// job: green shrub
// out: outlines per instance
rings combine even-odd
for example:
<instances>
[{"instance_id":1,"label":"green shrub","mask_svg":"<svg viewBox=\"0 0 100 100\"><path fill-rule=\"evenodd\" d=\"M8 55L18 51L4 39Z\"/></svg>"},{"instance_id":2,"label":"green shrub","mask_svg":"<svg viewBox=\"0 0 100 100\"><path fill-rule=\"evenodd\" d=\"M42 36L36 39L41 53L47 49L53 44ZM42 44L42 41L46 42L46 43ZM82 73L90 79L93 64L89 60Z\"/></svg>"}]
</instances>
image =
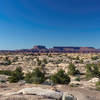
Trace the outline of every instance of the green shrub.
<instances>
[{"instance_id":1,"label":"green shrub","mask_svg":"<svg viewBox=\"0 0 100 100\"><path fill-rule=\"evenodd\" d=\"M0 70L0 74L5 75L11 76L12 75L12 71L8 70Z\"/></svg>"},{"instance_id":2,"label":"green shrub","mask_svg":"<svg viewBox=\"0 0 100 100\"><path fill-rule=\"evenodd\" d=\"M14 83L18 82L19 80L23 80L24 78L24 73L22 72L22 68L21 67L17 67L15 71L13 71L11 77L7 78L9 79L9 82Z\"/></svg>"},{"instance_id":3,"label":"green shrub","mask_svg":"<svg viewBox=\"0 0 100 100\"><path fill-rule=\"evenodd\" d=\"M14 62L18 61L18 57L17 56L13 59L13 63Z\"/></svg>"},{"instance_id":4,"label":"green shrub","mask_svg":"<svg viewBox=\"0 0 100 100\"><path fill-rule=\"evenodd\" d=\"M76 60L80 60L79 55L78 57L77 55Z\"/></svg>"},{"instance_id":5,"label":"green shrub","mask_svg":"<svg viewBox=\"0 0 100 100\"><path fill-rule=\"evenodd\" d=\"M68 73L69 75L73 75L80 74L79 70L76 70L76 68L74 64L70 63L68 69Z\"/></svg>"},{"instance_id":6,"label":"green shrub","mask_svg":"<svg viewBox=\"0 0 100 100\"><path fill-rule=\"evenodd\" d=\"M58 64L62 63L63 59L58 59L60 60L57 60L56 64Z\"/></svg>"},{"instance_id":7,"label":"green shrub","mask_svg":"<svg viewBox=\"0 0 100 100\"><path fill-rule=\"evenodd\" d=\"M60 84L69 84L70 82L70 77L63 71L65 70L59 70L56 74L52 75L51 76L51 80L53 83Z\"/></svg>"},{"instance_id":8,"label":"green shrub","mask_svg":"<svg viewBox=\"0 0 100 100\"><path fill-rule=\"evenodd\" d=\"M44 82L46 78L45 77L44 71L43 73L39 68L34 69L32 72L27 73L25 76L25 81L28 83L32 83L39 84Z\"/></svg>"},{"instance_id":9,"label":"green shrub","mask_svg":"<svg viewBox=\"0 0 100 100\"><path fill-rule=\"evenodd\" d=\"M95 64L87 64L86 67L86 77L89 78L96 77L100 78L100 72L98 66Z\"/></svg>"},{"instance_id":10,"label":"green shrub","mask_svg":"<svg viewBox=\"0 0 100 100\"><path fill-rule=\"evenodd\" d=\"M45 64L49 63L47 61L47 59L43 59L43 63Z\"/></svg>"},{"instance_id":11,"label":"green shrub","mask_svg":"<svg viewBox=\"0 0 100 100\"><path fill-rule=\"evenodd\" d=\"M75 77L75 81L80 81L80 77L77 77L76 79Z\"/></svg>"},{"instance_id":12,"label":"green shrub","mask_svg":"<svg viewBox=\"0 0 100 100\"><path fill-rule=\"evenodd\" d=\"M37 59L37 66L40 66L42 62L41 63L41 59L40 61L38 57Z\"/></svg>"},{"instance_id":13,"label":"green shrub","mask_svg":"<svg viewBox=\"0 0 100 100\"><path fill-rule=\"evenodd\" d=\"M45 64L41 64L40 69L44 74L46 73L45 68Z\"/></svg>"},{"instance_id":14,"label":"green shrub","mask_svg":"<svg viewBox=\"0 0 100 100\"><path fill-rule=\"evenodd\" d=\"M72 83L71 82L70 87L77 87L81 84L76 84Z\"/></svg>"},{"instance_id":15,"label":"green shrub","mask_svg":"<svg viewBox=\"0 0 100 100\"><path fill-rule=\"evenodd\" d=\"M12 63L9 59L9 57L5 57L4 60L6 61L5 65L10 65Z\"/></svg>"},{"instance_id":16,"label":"green shrub","mask_svg":"<svg viewBox=\"0 0 100 100\"><path fill-rule=\"evenodd\" d=\"M81 64L84 62L82 58L80 61Z\"/></svg>"},{"instance_id":17,"label":"green shrub","mask_svg":"<svg viewBox=\"0 0 100 100\"><path fill-rule=\"evenodd\" d=\"M100 87L96 87L96 90L99 91L100 91Z\"/></svg>"},{"instance_id":18,"label":"green shrub","mask_svg":"<svg viewBox=\"0 0 100 100\"><path fill-rule=\"evenodd\" d=\"M100 91L100 81L96 82L96 90L99 91Z\"/></svg>"},{"instance_id":19,"label":"green shrub","mask_svg":"<svg viewBox=\"0 0 100 100\"><path fill-rule=\"evenodd\" d=\"M86 67L86 77L89 78L93 77L92 68L91 69L91 64L87 64Z\"/></svg>"},{"instance_id":20,"label":"green shrub","mask_svg":"<svg viewBox=\"0 0 100 100\"><path fill-rule=\"evenodd\" d=\"M32 73L30 72L28 72L25 76L24 80L28 83L32 83Z\"/></svg>"},{"instance_id":21,"label":"green shrub","mask_svg":"<svg viewBox=\"0 0 100 100\"><path fill-rule=\"evenodd\" d=\"M96 81L96 86L100 86L100 81L98 81L97 83Z\"/></svg>"},{"instance_id":22,"label":"green shrub","mask_svg":"<svg viewBox=\"0 0 100 100\"><path fill-rule=\"evenodd\" d=\"M49 56L47 57L52 57L51 53L47 55Z\"/></svg>"},{"instance_id":23,"label":"green shrub","mask_svg":"<svg viewBox=\"0 0 100 100\"><path fill-rule=\"evenodd\" d=\"M7 60L6 65L10 65L12 62L9 60Z\"/></svg>"},{"instance_id":24,"label":"green shrub","mask_svg":"<svg viewBox=\"0 0 100 100\"><path fill-rule=\"evenodd\" d=\"M99 59L99 57L95 56L90 59L95 60Z\"/></svg>"}]
</instances>

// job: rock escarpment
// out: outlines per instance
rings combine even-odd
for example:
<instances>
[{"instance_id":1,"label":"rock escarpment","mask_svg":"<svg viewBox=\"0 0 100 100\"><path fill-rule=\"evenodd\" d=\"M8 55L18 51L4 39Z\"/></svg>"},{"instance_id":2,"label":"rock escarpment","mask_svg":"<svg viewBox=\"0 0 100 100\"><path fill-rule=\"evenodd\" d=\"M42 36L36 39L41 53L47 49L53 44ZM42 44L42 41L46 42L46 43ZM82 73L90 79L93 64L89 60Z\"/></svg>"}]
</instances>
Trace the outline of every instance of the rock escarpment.
<instances>
[{"instance_id":1,"label":"rock escarpment","mask_svg":"<svg viewBox=\"0 0 100 100\"><path fill-rule=\"evenodd\" d=\"M63 47L55 47L47 49L45 46L38 45L40 46L35 46L31 49L27 49L15 50L0 50L0 53L100 53L100 49L96 49L92 47L67 47L69 46Z\"/></svg>"}]
</instances>

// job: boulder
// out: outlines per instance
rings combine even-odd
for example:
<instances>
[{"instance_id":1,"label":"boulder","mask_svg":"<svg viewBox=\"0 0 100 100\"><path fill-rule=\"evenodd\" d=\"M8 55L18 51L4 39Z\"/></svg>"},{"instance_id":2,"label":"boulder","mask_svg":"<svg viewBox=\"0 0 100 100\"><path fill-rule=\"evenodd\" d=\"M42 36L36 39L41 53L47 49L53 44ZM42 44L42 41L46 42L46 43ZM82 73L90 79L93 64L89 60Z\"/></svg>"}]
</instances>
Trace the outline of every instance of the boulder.
<instances>
[{"instance_id":1,"label":"boulder","mask_svg":"<svg viewBox=\"0 0 100 100\"><path fill-rule=\"evenodd\" d=\"M78 99L71 94L67 94L69 93L65 92L63 94L62 100L76 100Z\"/></svg>"},{"instance_id":2,"label":"boulder","mask_svg":"<svg viewBox=\"0 0 100 100\"><path fill-rule=\"evenodd\" d=\"M0 82L6 82L7 81L9 76L5 75L0 75Z\"/></svg>"},{"instance_id":3,"label":"boulder","mask_svg":"<svg viewBox=\"0 0 100 100\"><path fill-rule=\"evenodd\" d=\"M21 90L16 93L18 94L31 95L45 96L45 97L59 100L62 98L62 94L63 93L59 92L49 89L43 89L38 87L35 87L31 88L26 88Z\"/></svg>"}]
</instances>

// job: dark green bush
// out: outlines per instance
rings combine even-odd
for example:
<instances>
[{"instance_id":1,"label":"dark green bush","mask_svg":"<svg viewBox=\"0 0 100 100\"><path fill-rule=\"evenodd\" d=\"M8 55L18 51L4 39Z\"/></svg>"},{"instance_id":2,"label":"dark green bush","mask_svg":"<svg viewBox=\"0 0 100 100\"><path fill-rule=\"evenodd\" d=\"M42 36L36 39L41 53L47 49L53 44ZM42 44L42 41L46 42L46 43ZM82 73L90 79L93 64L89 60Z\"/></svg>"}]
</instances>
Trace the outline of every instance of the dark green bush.
<instances>
[{"instance_id":1,"label":"dark green bush","mask_svg":"<svg viewBox=\"0 0 100 100\"><path fill-rule=\"evenodd\" d=\"M37 66L40 66L42 62L41 63L41 59L40 61L38 57L37 59Z\"/></svg>"},{"instance_id":2,"label":"dark green bush","mask_svg":"<svg viewBox=\"0 0 100 100\"><path fill-rule=\"evenodd\" d=\"M100 91L100 87L96 87L96 90L99 91Z\"/></svg>"},{"instance_id":3,"label":"dark green bush","mask_svg":"<svg viewBox=\"0 0 100 100\"><path fill-rule=\"evenodd\" d=\"M99 67L95 64L87 64L86 67L86 77L89 78L96 77L100 78L100 74Z\"/></svg>"},{"instance_id":4,"label":"dark green bush","mask_svg":"<svg viewBox=\"0 0 100 100\"><path fill-rule=\"evenodd\" d=\"M82 58L80 61L81 64L84 62Z\"/></svg>"},{"instance_id":5,"label":"dark green bush","mask_svg":"<svg viewBox=\"0 0 100 100\"><path fill-rule=\"evenodd\" d=\"M4 59L6 63L4 64L6 65L10 65L12 63L9 59L9 57L5 57Z\"/></svg>"},{"instance_id":6,"label":"dark green bush","mask_svg":"<svg viewBox=\"0 0 100 100\"><path fill-rule=\"evenodd\" d=\"M95 60L99 59L99 57L95 56L90 59Z\"/></svg>"},{"instance_id":7,"label":"dark green bush","mask_svg":"<svg viewBox=\"0 0 100 100\"><path fill-rule=\"evenodd\" d=\"M70 87L77 87L81 84L76 84L72 83L71 82Z\"/></svg>"},{"instance_id":8,"label":"dark green bush","mask_svg":"<svg viewBox=\"0 0 100 100\"><path fill-rule=\"evenodd\" d=\"M51 76L51 80L53 83L60 84L69 84L70 82L70 77L66 74L64 70L59 70L56 74L52 75Z\"/></svg>"},{"instance_id":9,"label":"dark green bush","mask_svg":"<svg viewBox=\"0 0 100 100\"><path fill-rule=\"evenodd\" d=\"M43 59L43 63L45 64L49 63L47 61L47 59Z\"/></svg>"},{"instance_id":10,"label":"dark green bush","mask_svg":"<svg viewBox=\"0 0 100 100\"><path fill-rule=\"evenodd\" d=\"M79 55L78 57L77 55L76 60L80 60Z\"/></svg>"},{"instance_id":11,"label":"dark green bush","mask_svg":"<svg viewBox=\"0 0 100 100\"><path fill-rule=\"evenodd\" d=\"M80 81L80 77L77 77L76 79L75 77L75 81Z\"/></svg>"},{"instance_id":12,"label":"dark green bush","mask_svg":"<svg viewBox=\"0 0 100 100\"><path fill-rule=\"evenodd\" d=\"M12 62L9 60L7 60L6 65L10 65Z\"/></svg>"},{"instance_id":13,"label":"dark green bush","mask_svg":"<svg viewBox=\"0 0 100 100\"><path fill-rule=\"evenodd\" d=\"M99 91L100 91L100 81L96 82L96 90Z\"/></svg>"},{"instance_id":14,"label":"dark green bush","mask_svg":"<svg viewBox=\"0 0 100 100\"><path fill-rule=\"evenodd\" d=\"M11 76L12 75L12 71L8 70L0 70L0 74L5 75Z\"/></svg>"},{"instance_id":15,"label":"dark green bush","mask_svg":"<svg viewBox=\"0 0 100 100\"><path fill-rule=\"evenodd\" d=\"M68 73L69 75L73 75L80 74L79 70L77 69L76 68L74 64L70 63L68 69Z\"/></svg>"},{"instance_id":16,"label":"dark green bush","mask_svg":"<svg viewBox=\"0 0 100 100\"><path fill-rule=\"evenodd\" d=\"M35 69L31 72L27 73L25 76L25 81L28 83L32 83L39 84L44 82L46 78L45 77L45 73L43 72L38 68Z\"/></svg>"},{"instance_id":17,"label":"dark green bush","mask_svg":"<svg viewBox=\"0 0 100 100\"><path fill-rule=\"evenodd\" d=\"M14 83L18 82L19 80L23 80L24 78L24 73L22 72L22 68L21 67L17 67L15 71L13 71L11 77L7 78L9 79L9 82Z\"/></svg>"},{"instance_id":18,"label":"dark green bush","mask_svg":"<svg viewBox=\"0 0 100 100\"><path fill-rule=\"evenodd\" d=\"M97 83L96 81L96 86L100 86L100 81L98 81Z\"/></svg>"},{"instance_id":19,"label":"dark green bush","mask_svg":"<svg viewBox=\"0 0 100 100\"><path fill-rule=\"evenodd\" d=\"M18 57L17 56L13 59L13 63L14 62L18 61Z\"/></svg>"}]
</instances>

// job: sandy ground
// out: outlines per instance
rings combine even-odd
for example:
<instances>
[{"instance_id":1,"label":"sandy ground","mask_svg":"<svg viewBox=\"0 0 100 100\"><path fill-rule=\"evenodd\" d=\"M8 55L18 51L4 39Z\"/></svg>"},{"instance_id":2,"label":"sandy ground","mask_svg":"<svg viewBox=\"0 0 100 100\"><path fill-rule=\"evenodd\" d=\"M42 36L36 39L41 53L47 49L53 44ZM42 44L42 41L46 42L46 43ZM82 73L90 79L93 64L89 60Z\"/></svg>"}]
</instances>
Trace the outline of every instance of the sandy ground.
<instances>
[{"instance_id":1,"label":"sandy ground","mask_svg":"<svg viewBox=\"0 0 100 100\"><path fill-rule=\"evenodd\" d=\"M100 100L100 92L98 91L88 89L84 88L86 89L77 87L72 87L65 85L57 85L54 87L56 87L58 91L69 92L67 93L72 94L76 97L78 97L78 100ZM16 92L24 88L39 87L51 89L53 87L46 85L42 85L28 84L22 85L15 83L16 84L13 83L11 84L4 84L0 85L0 100L4 100L2 98L2 94L10 93L11 92ZM31 100L51 100L49 99L45 99L35 96L32 97L35 98ZM30 100L32 99L28 99L26 100Z\"/></svg>"}]
</instances>

